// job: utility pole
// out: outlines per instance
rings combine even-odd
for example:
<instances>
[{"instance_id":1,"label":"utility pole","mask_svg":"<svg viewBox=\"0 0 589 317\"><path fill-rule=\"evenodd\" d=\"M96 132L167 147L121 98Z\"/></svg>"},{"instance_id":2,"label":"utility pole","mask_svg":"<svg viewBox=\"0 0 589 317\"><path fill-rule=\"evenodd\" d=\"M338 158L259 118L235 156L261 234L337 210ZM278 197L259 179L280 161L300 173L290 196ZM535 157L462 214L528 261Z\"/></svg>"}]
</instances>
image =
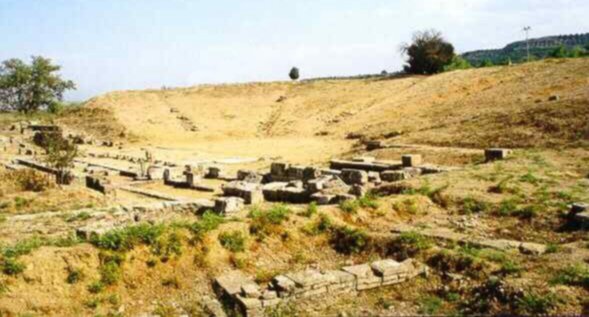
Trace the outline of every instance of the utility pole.
<instances>
[{"instance_id":1,"label":"utility pole","mask_svg":"<svg viewBox=\"0 0 589 317\"><path fill-rule=\"evenodd\" d=\"M523 29L523 30L526 34L526 41L527 57L527 61L530 62L531 58L530 53L529 36L529 31L530 33L531 27L529 26L525 26Z\"/></svg>"}]
</instances>

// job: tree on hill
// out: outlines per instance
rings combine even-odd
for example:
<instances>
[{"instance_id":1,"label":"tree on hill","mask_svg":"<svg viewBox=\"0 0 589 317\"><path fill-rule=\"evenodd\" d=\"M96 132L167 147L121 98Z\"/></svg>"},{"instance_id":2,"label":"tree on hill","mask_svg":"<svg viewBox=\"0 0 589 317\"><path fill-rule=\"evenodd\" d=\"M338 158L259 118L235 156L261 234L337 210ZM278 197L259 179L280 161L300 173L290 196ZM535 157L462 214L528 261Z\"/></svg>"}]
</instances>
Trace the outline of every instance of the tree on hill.
<instances>
[{"instance_id":1,"label":"tree on hill","mask_svg":"<svg viewBox=\"0 0 589 317\"><path fill-rule=\"evenodd\" d=\"M71 170L74 166L74 161L78 154L78 149L76 145L61 136L61 134L55 134L53 135L49 135L46 139L46 144L43 146L47 155L45 160L48 165L54 168L58 171L58 175L56 175L58 184L69 184L71 180Z\"/></svg>"},{"instance_id":2,"label":"tree on hill","mask_svg":"<svg viewBox=\"0 0 589 317\"><path fill-rule=\"evenodd\" d=\"M300 75L299 73L299 69L296 67L294 67L290 70L289 75L290 79L294 81L294 80L298 80Z\"/></svg>"},{"instance_id":3,"label":"tree on hill","mask_svg":"<svg viewBox=\"0 0 589 317\"><path fill-rule=\"evenodd\" d=\"M560 45L560 46L556 48L550 53L550 57L557 58L563 58L567 57L568 53L568 52L565 46L564 45Z\"/></svg>"},{"instance_id":4,"label":"tree on hill","mask_svg":"<svg viewBox=\"0 0 589 317\"><path fill-rule=\"evenodd\" d=\"M445 40L440 32L432 30L422 32L418 32L413 35L412 43L403 45L400 50L408 56L407 65L403 66L407 73L418 74L435 74L443 71L445 66L450 64L453 61L455 54L453 45Z\"/></svg>"},{"instance_id":5,"label":"tree on hill","mask_svg":"<svg viewBox=\"0 0 589 317\"><path fill-rule=\"evenodd\" d=\"M75 89L75 84L71 81L62 79L58 72L61 66L52 64L51 60L40 56L34 56L30 65L19 59L10 59L5 61L0 64L0 109L18 111L27 114L46 108L57 102L62 101L64 92L71 89Z\"/></svg>"}]
</instances>

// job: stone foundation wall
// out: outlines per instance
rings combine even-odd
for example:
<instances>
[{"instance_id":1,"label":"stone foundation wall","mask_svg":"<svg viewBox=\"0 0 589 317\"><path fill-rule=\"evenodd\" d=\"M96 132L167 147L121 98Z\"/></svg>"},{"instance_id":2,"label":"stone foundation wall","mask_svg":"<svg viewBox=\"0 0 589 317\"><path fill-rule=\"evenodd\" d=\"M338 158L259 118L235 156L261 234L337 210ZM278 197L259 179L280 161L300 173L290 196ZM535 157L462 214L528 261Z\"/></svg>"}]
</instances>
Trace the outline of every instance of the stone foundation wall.
<instances>
[{"instance_id":1,"label":"stone foundation wall","mask_svg":"<svg viewBox=\"0 0 589 317\"><path fill-rule=\"evenodd\" d=\"M215 279L213 286L218 296L234 305L235 309L246 316L263 316L265 309L279 304L283 302L302 299L320 299L326 296L334 296L402 283L424 272L425 268L410 259L402 262L398 262L390 259L386 259L369 263L344 267L340 270L329 270L323 271L312 269L275 276L267 286L261 286L254 282L252 278L239 271L233 271Z\"/></svg>"}]
</instances>

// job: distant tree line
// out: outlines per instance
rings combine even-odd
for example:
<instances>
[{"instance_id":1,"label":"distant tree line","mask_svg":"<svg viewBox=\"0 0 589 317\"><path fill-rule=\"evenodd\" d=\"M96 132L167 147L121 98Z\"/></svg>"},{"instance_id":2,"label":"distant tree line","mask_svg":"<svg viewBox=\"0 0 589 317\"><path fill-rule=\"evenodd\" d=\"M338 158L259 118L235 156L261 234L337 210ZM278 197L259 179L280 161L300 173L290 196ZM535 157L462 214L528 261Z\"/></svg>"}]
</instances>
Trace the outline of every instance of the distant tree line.
<instances>
[{"instance_id":1,"label":"distant tree line","mask_svg":"<svg viewBox=\"0 0 589 317\"><path fill-rule=\"evenodd\" d=\"M57 72L62 68L58 65L53 64L51 60L40 56L33 56L30 65L19 59L11 59L4 61L0 64L0 110L5 111L17 111L25 114L29 114L41 110L47 110L51 112L57 112L61 106L64 92L68 90L75 89L75 84L69 80L63 80Z\"/></svg>"}]
</instances>

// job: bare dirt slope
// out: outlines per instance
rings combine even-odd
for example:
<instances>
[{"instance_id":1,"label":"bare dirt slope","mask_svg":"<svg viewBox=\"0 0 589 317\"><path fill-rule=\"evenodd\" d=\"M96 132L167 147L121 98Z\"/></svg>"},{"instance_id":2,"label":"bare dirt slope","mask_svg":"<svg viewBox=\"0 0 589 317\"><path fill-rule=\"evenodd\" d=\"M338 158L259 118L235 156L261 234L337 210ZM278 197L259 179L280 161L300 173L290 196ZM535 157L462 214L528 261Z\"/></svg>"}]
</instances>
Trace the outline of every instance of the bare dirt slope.
<instances>
[{"instance_id":1,"label":"bare dirt slope","mask_svg":"<svg viewBox=\"0 0 589 317\"><path fill-rule=\"evenodd\" d=\"M430 77L416 76L383 80L326 80L294 83L284 82L205 86L179 89L114 92L91 100L87 106L112 110L116 119L133 134L141 138L141 143L179 147L196 145L214 154L251 155L279 155L306 161L309 155L329 156L347 151L351 143L343 140L349 132L358 132L374 138L382 138L402 132L394 141L427 144L472 147L498 146L523 147L566 145L586 145L589 135L589 59L572 59L568 60L549 60L509 67L495 67L452 72ZM280 97L287 97L282 102L276 102ZM549 100L556 95L558 100Z\"/></svg>"}]
</instances>

